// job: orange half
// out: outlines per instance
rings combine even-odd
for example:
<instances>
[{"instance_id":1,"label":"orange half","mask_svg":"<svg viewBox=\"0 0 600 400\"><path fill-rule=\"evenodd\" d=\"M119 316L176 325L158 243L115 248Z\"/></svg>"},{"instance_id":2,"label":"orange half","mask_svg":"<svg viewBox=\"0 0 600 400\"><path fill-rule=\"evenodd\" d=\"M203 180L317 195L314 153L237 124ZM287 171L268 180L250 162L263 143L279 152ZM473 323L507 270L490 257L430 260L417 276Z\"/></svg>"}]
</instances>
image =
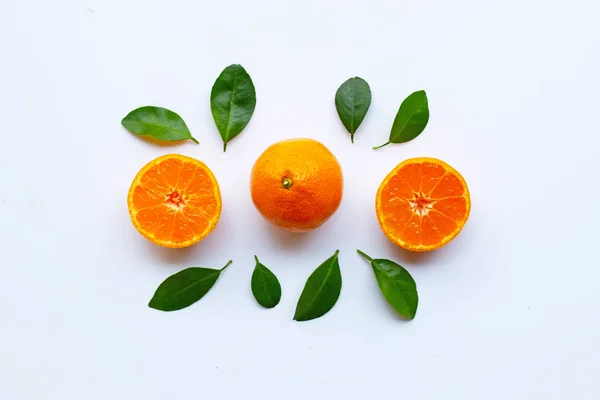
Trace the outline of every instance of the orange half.
<instances>
[{"instance_id":1,"label":"orange half","mask_svg":"<svg viewBox=\"0 0 600 400\"><path fill-rule=\"evenodd\" d=\"M163 247L178 248L190 246L197 243L207 236L216 228L222 209L221 196L218 182L210 169L203 163L198 160L178 154L168 154L155 159L147 164L138 172L131 185L127 199L130 216L134 226L142 235L154 243Z\"/></svg>"},{"instance_id":2,"label":"orange half","mask_svg":"<svg viewBox=\"0 0 600 400\"><path fill-rule=\"evenodd\" d=\"M471 205L469 190L463 177L453 168L443 161L433 158L414 158L406 160L399 164L388 174L379 187L376 197L376 210L378 221L384 233L393 243L407 250L422 252L436 249L448 243L459 234L469 217Z\"/></svg>"}]
</instances>

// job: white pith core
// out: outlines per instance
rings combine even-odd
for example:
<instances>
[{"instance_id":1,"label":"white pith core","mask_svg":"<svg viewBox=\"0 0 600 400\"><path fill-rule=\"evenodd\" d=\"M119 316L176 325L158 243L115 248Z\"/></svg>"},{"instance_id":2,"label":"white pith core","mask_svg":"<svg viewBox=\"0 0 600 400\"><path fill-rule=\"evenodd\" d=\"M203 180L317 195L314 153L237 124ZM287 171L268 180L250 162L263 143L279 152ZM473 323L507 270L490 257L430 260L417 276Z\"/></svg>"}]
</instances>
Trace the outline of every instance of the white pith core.
<instances>
[{"instance_id":1,"label":"white pith core","mask_svg":"<svg viewBox=\"0 0 600 400\"><path fill-rule=\"evenodd\" d=\"M435 201L428 196L422 193L414 193L413 199L408 200L409 204L411 208L412 212L420 217L427 215L434 205Z\"/></svg>"},{"instance_id":2,"label":"white pith core","mask_svg":"<svg viewBox=\"0 0 600 400\"><path fill-rule=\"evenodd\" d=\"M180 210L185 206L186 202L185 196L181 193L180 193L176 190L172 190L172 192L166 196L166 201L165 199L166 204L176 209L176 210Z\"/></svg>"}]
</instances>

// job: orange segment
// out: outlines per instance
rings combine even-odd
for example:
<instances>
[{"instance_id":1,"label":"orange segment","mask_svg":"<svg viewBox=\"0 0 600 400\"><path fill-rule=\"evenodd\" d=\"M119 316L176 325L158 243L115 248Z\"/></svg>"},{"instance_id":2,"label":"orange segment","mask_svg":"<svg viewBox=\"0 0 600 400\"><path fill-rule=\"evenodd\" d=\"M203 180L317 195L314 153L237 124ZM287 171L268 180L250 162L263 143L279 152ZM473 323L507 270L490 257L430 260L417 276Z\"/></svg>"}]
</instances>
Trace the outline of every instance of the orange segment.
<instances>
[{"instance_id":1,"label":"orange segment","mask_svg":"<svg viewBox=\"0 0 600 400\"><path fill-rule=\"evenodd\" d=\"M384 233L392 242L405 249L415 251L428 251L436 249L448 243L459 234L469 217L471 204L469 190L463 177L451 166L440 160L432 158L413 158L400 163L388 174L379 187L376 198L376 212L379 223Z\"/></svg>"},{"instance_id":2,"label":"orange segment","mask_svg":"<svg viewBox=\"0 0 600 400\"><path fill-rule=\"evenodd\" d=\"M204 164L196 159L176 154L169 154L151 161L140 170L132 182L128 196L128 208L133 225L142 235L154 243L165 247L176 248L186 247L195 244L207 236L215 229L220 217L222 207L219 185L211 170Z\"/></svg>"},{"instance_id":3,"label":"orange segment","mask_svg":"<svg viewBox=\"0 0 600 400\"><path fill-rule=\"evenodd\" d=\"M424 162L422 165L422 174L421 191L424 193L429 193L433 190L443 177L446 173L445 168L441 165L429 162Z\"/></svg>"},{"instance_id":4,"label":"orange segment","mask_svg":"<svg viewBox=\"0 0 600 400\"><path fill-rule=\"evenodd\" d=\"M437 211L443 214L453 220L462 220L467 213L467 200L463 197L448 197L443 199L435 201L433 208Z\"/></svg>"},{"instance_id":5,"label":"orange segment","mask_svg":"<svg viewBox=\"0 0 600 400\"><path fill-rule=\"evenodd\" d=\"M447 173L437 184L433 189L430 194L431 198L437 199L454 196L461 196L464 194L466 186L461 178L452 173Z\"/></svg>"},{"instance_id":6,"label":"orange segment","mask_svg":"<svg viewBox=\"0 0 600 400\"><path fill-rule=\"evenodd\" d=\"M402 179L409 185L411 189L411 193L420 190L421 186L421 182L422 172L420 164L406 164L400 168L397 175Z\"/></svg>"},{"instance_id":7,"label":"orange segment","mask_svg":"<svg viewBox=\"0 0 600 400\"><path fill-rule=\"evenodd\" d=\"M133 197L133 202L138 210L142 210L147 208L151 208L160 205L164 201L164 197L161 193L145 187L141 186L137 186L134 190Z\"/></svg>"},{"instance_id":8,"label":"orange segment","mask_svg":"<svg viewBox=\"0 0 600 400\"><path fill-rule=\"evenodd\" d=\"M395 197L399 197L403 199L411 198L413 191L409 183L398 175L396 175L391 178L390 187L392 191L388 193Z\"/></svg>"}]
</instances>

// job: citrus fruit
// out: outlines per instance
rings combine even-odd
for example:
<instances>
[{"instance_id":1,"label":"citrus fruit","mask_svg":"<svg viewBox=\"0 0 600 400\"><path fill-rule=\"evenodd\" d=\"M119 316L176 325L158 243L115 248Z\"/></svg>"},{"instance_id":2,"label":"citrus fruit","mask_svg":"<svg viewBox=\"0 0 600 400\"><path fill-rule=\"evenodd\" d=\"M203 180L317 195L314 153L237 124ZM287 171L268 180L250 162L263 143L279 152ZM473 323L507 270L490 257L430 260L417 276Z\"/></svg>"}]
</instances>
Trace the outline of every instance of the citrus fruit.
<instances>
[{"instance_id":1,"label":"citrus fruit","mask_svg":"<svg viewBox=\"0 0 600 400\"><path fill-rule=\"evenodd\" d=\"M407 250L422 252L436 249L448 243L460 233L469 216L471 205L469 190L463 177L453 168L443 161L433 158L413 158L401 162L388 174L380 185L376 197L376 210L378 221L384 233L393 243Z\"/></svg>"},{"instance_id":2,"label":"citrus fruit","mask_svg":"<svg viewBox=\"0 0 600 400\"><path fill-rule=\"evenodd\" d=\"M343 187L342 170L335 156L321 143L315 140L302 138L284 140L271 145L258 158L253 167L251 174L251 195L253 203L263 217L275 225L292 232L305 232L315 229L325 223L337 210L342 199Z\"/></svg>"},{"instance_id":3,"label":"citrus fruit","mask_svg":"<svg viewBox=\"0 0 600 400\"><path fill-rule=\"evenodd\" d=\"M154 243L163 247L176 248L186 247L197 243L214 230L219 220L222 207L219 185L211 170L203 163L198 160L178 154L169 154L157 158L145 165L134 178L129 191L127 200L130 216L134 226L142 235Z\"/></svg>"}]
</instances>

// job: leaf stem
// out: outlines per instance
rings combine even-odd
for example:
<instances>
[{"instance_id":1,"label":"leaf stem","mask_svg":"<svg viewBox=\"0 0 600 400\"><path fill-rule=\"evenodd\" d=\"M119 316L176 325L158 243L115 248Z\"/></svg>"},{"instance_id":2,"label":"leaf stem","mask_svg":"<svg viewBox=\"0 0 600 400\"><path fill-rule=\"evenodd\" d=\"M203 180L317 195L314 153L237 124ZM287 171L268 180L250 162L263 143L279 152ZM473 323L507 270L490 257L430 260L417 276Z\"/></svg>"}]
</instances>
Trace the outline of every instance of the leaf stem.
<instances>
[{"instance_id":1,"label":"leaf stem","mask_svg":"<svg viewBox=\"0 0 600 400\"><path fill-rule=\"evenodd\" d=\"M363 252L361 250L357 249L358 254L359 254L364 258L370 262L374 261L373 260L372 258Z\"/></svg>"},{"instance_id":2,"label":"leaf stem","mask_svg":"<svg viewBox=\"0 0 600 400\"><path fill-rule=\"evenodd\" d=\"M373 151L374 150L381 148L390 144L391 142L390 143L389 141L379 146L373 147Z\"/></svg>"},{"instance_id":3,"label":"leaf stem","mask_svg":"<svg viewBox=\"0 0 600 400\"><path fill-rule=\"evenodd\" d=\"M195 137L190 136L190 140L197 144L199 144L199 141L194 138Z\"/></svg>"},{"instance_id":4,"label":"leaf stem","mask_svg":"<svg viewBox=\"0 0 600 400\"><path fill-rule=\"evenodd\" d=\"M225 270L231 263L232 265L232 260L229 260L225 266L220 270L221 272Z\"/></svg>"},{"instance_id":5,"label":"leaf stem","mask_svg":"<svg viewBox=\"0 0 600 400\"><path fill-rule=\"evenodd\" d=\"M354 135L352 132L351 137L351 142L353 145L354 141Z\"/></svg>"}]
</instances>

